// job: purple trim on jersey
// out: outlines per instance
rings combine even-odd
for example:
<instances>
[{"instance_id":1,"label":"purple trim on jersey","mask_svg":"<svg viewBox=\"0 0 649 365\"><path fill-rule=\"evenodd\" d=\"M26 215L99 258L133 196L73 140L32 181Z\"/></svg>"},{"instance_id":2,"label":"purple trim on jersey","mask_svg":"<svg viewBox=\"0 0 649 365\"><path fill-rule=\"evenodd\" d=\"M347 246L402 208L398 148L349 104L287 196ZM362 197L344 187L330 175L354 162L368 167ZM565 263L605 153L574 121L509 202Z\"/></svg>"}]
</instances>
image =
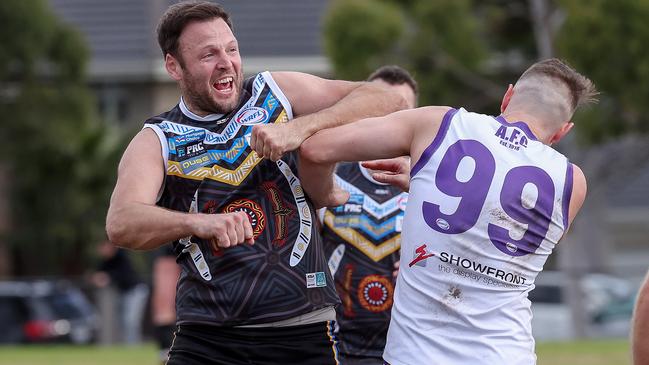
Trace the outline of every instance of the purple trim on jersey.
<instances>
[{"instance_id":1,"label":"purple trim on jersey","mask_svg":"<svg viewBox=\"0 0 649 365\"><path fill-rule=\"evenodd\" d=\"M519 121L511 123L506 120L502 115L495 117L495 119L502 124L508 126L512 126L516 127L520 129L526 134L529 139L536 141L538 140L527 124L525 122Z\"/></svg>"},{"instance_id":2,"label":"purple trim on jersey","mask_svg":"<svg viewBox=\"0 0 649 365\"><path fill-rule=\"evenodd\" d=\"M568 229L569 219L569 206L572 193L573 185L573 165L569 162L568 162L563 192L562 210L564 231Z\"/></svg>"},{"instance_id":3,"label":"purple trim on jersey","mask_svg":"<svg viewBox=\"0 0 649 365\"><path fill-rule=\"evenodd\" d=\"M432 142L424 151L416 163L411 171L410 176L411 178L415 176L418 171L428 162L432 155L436 150L439 146L443 140L449 128L452 117L456 114L458 110L452 108L446 112L441 123L437 134Z\"/></svg>"}]
</instances>

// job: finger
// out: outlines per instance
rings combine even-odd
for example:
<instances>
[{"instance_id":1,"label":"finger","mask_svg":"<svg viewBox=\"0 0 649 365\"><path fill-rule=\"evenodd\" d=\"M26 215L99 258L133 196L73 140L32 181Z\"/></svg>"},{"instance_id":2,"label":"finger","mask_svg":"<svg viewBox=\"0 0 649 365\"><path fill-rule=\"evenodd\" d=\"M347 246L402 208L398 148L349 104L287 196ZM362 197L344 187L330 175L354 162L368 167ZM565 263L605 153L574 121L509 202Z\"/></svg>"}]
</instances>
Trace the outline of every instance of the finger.
<instances>
[{"instance_id":1,"label":"finger","mask_svg":"<svg viewBox=\"0 0 649 365\"><path fill-rule=\"evenodd\" d=\"M218 239L214 238L209 240L211 246L214 251L218 251L220 248L220 246L218 242Z\"/></svg>"},{"instance_id":2,"label":"finger","mask_svg":"<svg viewBox=\"0 0 649 365\"><path fill-rule=\"evenodd\" d=\"M372 173L372 176L376 181L390 184L396 180L397 175L380 172L376 172Z\"/></svg>"},{"instance_id":3,"label":"finger","mask_svg":"<svg viewBox=\"0 0 649 365\"><path fill-rule=\"evenodd\" d=\"M397 260L394 264L394 269L397 270L399 269L400 265L400 259L398 262Z\"/></svg>"},{"instance_id":4,"label":"finger","mask_svg":"<svg viewBox=\"0 0 649 365\"><path fill-rule=\"evenodd\" d=\"M230 240L230 246L234 246L238 244L237 234L236 229L236 224L232 219L234 218L230 217L230 219L228 227L227 234Z\"/></svg>"},{"instance_id":5,"label":"finger","mask_svg":"<svg viewBox=\"0 0 649 365\"><path fill-rule=\"evenodd\" d=\"M253 126L249 143L252 150L256 151L257 135L258 126Z\"/></svg>"},{"instance_id":6,"label":"finger","mask_svg":"<svg viewBox=\"0 0 649 365\"><path fill-rule=\"evenodd\" d=\"M226 248L230 247L230 240L227 234L224 234L216 238L217 247Z\"/></svg>"},{"instance_id":7,"label":"finger","mask_svg":"<svg viewBox=\"0 0 649 365\"><path fill-rule=\"evenodd\" d=\"M264 143L262 154L264 158L269 158L271 157L272 149L271 143ZM266 142L268 142L267 140Z\"/></svg>"},{"instance_id":8,"label":"finger","mask_svg":"<svg viewBox=\"0 0 649 365\"><path fill-rule=\"evenodd\" d=\"M252 240L254 242L253 238L254 238L253 228L252 227L249 216L248 215L244 213L245 215L245 219L243 222L244 234L244 238L247 243Z\"/></svg>"},{"instance_id":9,"label":"finger","mask_svg":"<svg viewBox=\"0 0 649 365\"><path fill-rule=\"evenodd\" d=\"M234 226L234 230L236 238L236 244L239 244L245 241L244 233L244 229L243 225L244 221L243 219L248 219L239 216L241 215L237 214L238 218L237 222Z\"/></svg>"},{"instance_id":10,"label":"finger","mask_svg":"<svg viewBox=\"0 0 649 365\"><path fill-rule=\"evenodd\" d=\"M271 158L270 156L271 161L275 162L279 160L282 156L283 154L279 148L277 148L271 152Z\"/></svg>"},{"instance_id":11,"label":"finger","mask_svg":"<svg viewBox=\"0 0 649 365\"><path fill-rule=\"evenodd\" d=\"M387 171L398 172L400 167L399 163L393 159L383 160L365 161L361 163L363 167L375 170L383 170Z\"/></svg>"}]
</instances>

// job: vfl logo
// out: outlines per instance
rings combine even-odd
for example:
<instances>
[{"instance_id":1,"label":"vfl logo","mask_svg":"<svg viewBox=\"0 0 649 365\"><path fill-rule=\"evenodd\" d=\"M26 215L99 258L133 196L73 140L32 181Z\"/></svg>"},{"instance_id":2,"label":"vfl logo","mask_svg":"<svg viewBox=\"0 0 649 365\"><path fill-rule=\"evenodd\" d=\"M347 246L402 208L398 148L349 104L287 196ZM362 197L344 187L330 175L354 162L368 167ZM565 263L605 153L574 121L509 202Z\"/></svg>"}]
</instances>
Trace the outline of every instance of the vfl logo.
<instances>
[{"instance_id":1,"label":"vfl logo","mask_svg":"<svg viewBox=\"0 0 649 365\"><path fill-rule=\"evenodd\" d=\"M250 107L241 111L235 119L238 124L245 125L254 125L259 124L265 122L268 118L268 113L265 109L257 107Z\"/></svg>"},{"instance_id":2,"label":"vfl logo","mask_svg":"<svg viewBox=\"0 0 649 365\"><path fill-rule=\"evenodd\" d=\"M413 258L413 260L409 263L409 267L411 267L421 261L427 260L426 259L434 256L434 253L427 253L426 250L427 245L425 244L424 244L416 248L415 252L417 256ZM423 265L419 265L421 266L425 266L425 262L424 261Z\"/></svg>"}]
</instances>

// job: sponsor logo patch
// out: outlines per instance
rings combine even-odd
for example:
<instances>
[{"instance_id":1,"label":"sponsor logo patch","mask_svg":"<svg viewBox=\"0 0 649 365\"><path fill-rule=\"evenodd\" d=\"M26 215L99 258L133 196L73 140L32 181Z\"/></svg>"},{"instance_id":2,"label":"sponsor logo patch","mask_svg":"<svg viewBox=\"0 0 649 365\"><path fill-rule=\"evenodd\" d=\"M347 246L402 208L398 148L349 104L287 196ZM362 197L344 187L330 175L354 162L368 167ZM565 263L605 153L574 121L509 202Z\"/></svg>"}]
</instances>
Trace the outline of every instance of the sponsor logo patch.
<instances>
[{"instance_id":1,"label":"sponsor logo patch","mask_svg":"<svg viewBox=\"0 0 649 365\"><path fill-rule=\"evenodd\" d=\"M257 107L249 107L240 111L236 117L235 116L235 120L238 124L245 125L254 125L263 123L268 120L268 113L265 109Z\"/></svg>"},{"instance_id":2,"label":"sponsor logo patch","mask_svg":"<svg viewBox=\"0 0 649 365\"><path fill-rule=\"evenodd\" d=\"M306 288L324 287L327 285L326 282L326 276L324 272L317 272L313 273L307 273L306 276Z\"/></svg>"},{"instance_id":3,"label":"sponsor logo patch","mask_svg":"<svg viewBox=\"0 0 649 365\"><path fill-rule=\"evenodd\" d=\"M416 248L413 257L412 261L409 263L409 267L412 267L414 265L425 267L426 266L426 262L425 260L431 257L436 256L434 255L436 254L427 252L426 248L427 246L428 245L424 244Z\"/></svg>"}]
</instances>

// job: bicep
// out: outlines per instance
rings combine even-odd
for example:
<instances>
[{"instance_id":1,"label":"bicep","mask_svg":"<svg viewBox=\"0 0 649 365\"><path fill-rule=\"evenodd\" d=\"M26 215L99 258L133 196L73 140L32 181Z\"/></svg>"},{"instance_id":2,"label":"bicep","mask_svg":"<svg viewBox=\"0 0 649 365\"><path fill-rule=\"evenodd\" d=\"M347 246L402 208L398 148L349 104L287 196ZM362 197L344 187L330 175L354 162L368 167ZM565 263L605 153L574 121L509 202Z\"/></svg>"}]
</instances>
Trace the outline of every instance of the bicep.
<instances>
[{"instance_id":1,"label":"bicep","mask_svg":"<svg viewBox=\"0 0 649 365\"><path fill-rule=\"evenodd\" d=\"M162 156L162 150L161 143L154 131L149 128L145 128L134 137L125 151L119 164L117 182L111 200L111 205L119 205L134 202L149 204L155 204L159 192L164 180L165 173L164 160Z\"/></svg>"},{"instance_id":2,"label":"bicep","mask_svg":"<svg viewBox=\"0 0 649 365\"><path fill-rule=\"evenodd\" d=\"M362 82L355 82L340 80L329 80L305 73L293 72L272 72L273 78L287 98L291 104L295 117L313 113L332 106L362 84Z\"/></svg>"}]
</instances>

